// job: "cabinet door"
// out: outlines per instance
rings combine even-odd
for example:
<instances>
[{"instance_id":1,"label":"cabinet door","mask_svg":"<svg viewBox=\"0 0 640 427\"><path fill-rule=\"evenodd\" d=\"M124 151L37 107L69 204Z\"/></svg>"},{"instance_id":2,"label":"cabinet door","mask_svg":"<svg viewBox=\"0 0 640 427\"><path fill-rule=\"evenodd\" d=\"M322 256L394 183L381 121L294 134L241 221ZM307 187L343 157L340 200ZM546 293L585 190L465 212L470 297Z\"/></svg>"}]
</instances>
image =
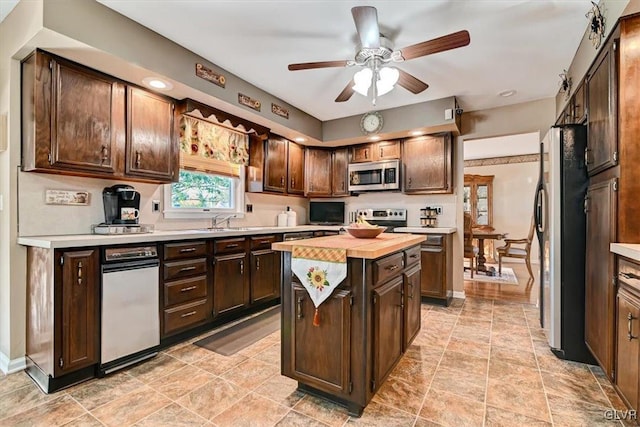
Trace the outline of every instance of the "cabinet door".
<instances>
[{"instance_id":1,"label":"cabinet door","mask_svg":"<svg viewBox=\"0 0 640 427\"><path fill-rule=\"evenodd\" d=\"M614 41L604 47L589 73L587 82L588 90L588 138L586 158L588 171L591 175L616 164L617 140L617 65L615 45L618 41Z\"/></svg>"},{"instance_id":2,"label":"cabinet door","mask_svg":"<svg viewBox=\"0 0 640 427\"><path fill-rule=\"evenodd\" d=\"M614 189L615 178L607 180L590 185L587 190L586 237L585 332L586 343L591 351L607 374L611 377L613 357L614 304L615 300L614 288L612 284L613 272L613 259L610 252L610 243L616 241L616 193Z\"/></svg>"},{"instance_id":3,"label":"cabinet door","mask_svg":"<svg viewBox=\"0 0 640 427\"><path fill-rule=\"evenodd\" d=\"M349 194L347 182L348 182L348 148L340 148L334 150L332 153L332 166L331 170L332 196L348 196Z\"/></svg>"},{"instance_id":4,"label":"cabinet door","mask_svg":"<svg viewBox=\"0 0 640 427\"><path fill-rule=\"evenodd\" d=\"M304 194L304 149L299 145L289 141L288 144L288 181L287 192L290 194Z\"/></svg>"},{"instance_id":5,"label":"cabinet door","mask_svg":"<svg viewBox=\"0 0 640 427\"><path fill-rule=\"evenodd\" d=\"M291 317L292 339L293 337L291 362L293 366L293 373L300 381L326 392L347 395L349 391L351 364L351 292L344 290L335 290L331 296L319 306L319 326L313 326L315 307L305 288L300 285L294 284L291 312L295 314Z\"/></svg>"},{"instance_id":6,"label":"cabinet door","mask_svg":"<svg viewBox=\"0 0 640 427\"><path fill-rule=\"evenodd\" d=\"M249 289L247 270L247 254L243 252L235 254L215 256L214 275L214 294L213 298L214 306L214 316L220 316L232 311L246 307L249 303Z\"/></svg>"},{"instance_id":7,"label":"cabinet door","mask_svg":"<svg viewBox=\"0 0 640 427\"><path fill-rule=\"evenodd\" d=\"M372 391L375 391L391 371L403 353L403 335L402 330L404 307L403 277L401 276L373 290L373 319L374 323L373 364L374 365Z\"/></svg>"},{"instance_id":8,"label":"cabinet door","mask_svg":"<svg viewBox=\"0 0 640 427\"><path fill-rule=\"evenodd\" d=\"M585 120L586 110L586 96L585 83L581 82L574 94L573 99L573 123L581 123Z\"/></svg>"},{"instance_id":9,"label":"cabinet door","mask_svg":"<svg viewBox=\"0 0 640 427\"><path fill-rule=\"evenodd\" d=\"M404 284L404 341L403 352L407 349L419 331L421 326L421 274L420 265L404 274L403 280Z\"/></svg>"},{"instance_id":10,"label":"cabinet door","mask_svg":"<svg viewBox=\"0 0 640 427\"><path fill-rule=\"evenodd\" d=\"M439 136L424 136L405 140L403 148L404 178L404 193L450 193L452 189L451 145L449 135L441 135Z\"/></svg>"},{"instance_id":11,"label":"cabinet door","mask_svg":"<svg viewBox=\"0 0 640 427\"><path fill-rule=\"evenodd\" d=\"M364 144L362 145L358 145L351 148L351 163L365 162L374 161L373 157L372 146L371 144Z\"/></svg>"},{"instance_id":12,"label":"cabinet door","mask_svg":"<svg viewBox=\"0 0 640 427\"><path fill-rule=\"evenodd\" d=\"M287 141L280 138L270 138L266 141L265 160L264 164L265 170L265 180L264 189L270 191L284 193L286 188L287 158Z\"/></svg>"},{"instance_id":13,"label":"cabinet door","mask_svg":"<svg viewBox=\"0 0 640 427\"><path fill-rule=\"evenodd\" d=\"M254 304L273 299L279 297L280 283L280 260L279 253L270 249L263 249L265 250L251 251L250 301L252 305Z\"/></svg>"},{"instance_id":14,"label":"cabinet door","mask_svg":"<svg viewBox=\"0 0 640 427\"><path fill-rule=\"evenodd\" d=\"M94 364L98 362L99 324L98 316L100 311L98 296L99 292L98 251L94 249L66 252L62 253L62 266L61 277L56 286L60 291L60 299L56 301L57 309L56 344L58 355L56 365L56 371L63 374Z\"/></svg>"},{"instance_id":15,"label":"cabinet door","mask_svg":"<svg viewBox=\"0 0 640 427\"><path fill-rule=\"evenodd\" d=\"M441 246L421 245L421 258L420 287L422 296L436 298L446 298L446 290L444 285L445 263L446 262L445 249Z\"/></svg>"},{"instance_id":16,"label":"cabinet door","mask_svg":"<svg viewBox=\"0 0 640 427\"><path fill-rule=\"evenodd\" d=\"M376 144L372 144L374 147L376 160L400 159L400 141L381 141Z\"/></svg>"},{"instance_id":17,"label":"cabinet door","mask_svg":"<svg viewBox=\"0 0 640 427\"><path fill-rule=\"evenodd\" d=\"M633 409L638 409L638 390L640 354L640 345L638 341L639 332L638 321L640 314L640 308L638 301L629 296L623 291L619 291L617 298L617 349L616 380L618 388L630 404Z\"/></svg>"},{"instance_id":18,"label":"cabinet door","mask_svg":"<svg viewBox=\"0 0 640 427\"><path fill-rule=\"evenodd\" d=\"M331 151L323 149L307 148L305 156L305 172L306 177L305 184L306 188L305 195L309 197L316 197L331 196Z\"/></svg>"},{"instance_id":19,"label":"cabinet door","mask_svg":"<svg viewBox=\"0 0 640 427\"><path fill-rule=\"evenodd\" d=\"M138 88L128 87L127 94L127 145L126 174L137 177L151 179L156 181L167 182L177 179L178 159L177 143L174 138L174 102L168 98L162 97Z\"/></svg>"}]
</instances>

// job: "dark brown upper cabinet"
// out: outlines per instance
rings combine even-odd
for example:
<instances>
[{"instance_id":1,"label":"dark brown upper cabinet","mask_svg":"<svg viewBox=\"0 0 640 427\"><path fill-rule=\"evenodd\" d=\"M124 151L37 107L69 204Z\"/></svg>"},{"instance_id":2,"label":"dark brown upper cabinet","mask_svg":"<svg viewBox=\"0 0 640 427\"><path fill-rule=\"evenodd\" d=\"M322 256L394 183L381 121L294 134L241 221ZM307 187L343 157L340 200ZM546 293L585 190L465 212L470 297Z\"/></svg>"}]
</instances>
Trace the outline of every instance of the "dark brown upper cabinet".
<instances>
[{"instance_id":1,"label":"dark brown upper cabinet","mask_svg":"<svg viewBox=\"0 0 640 427\"><path fill-rule=\"evenodd\" d=\"M382 141L371 143L358 145L351 147L351 163L387 160L400 158L400 140L395 140L393 141Z\"/></svg>"},{"instance_id":2,"label":"dark brown upper cabinet","mask_svg":"<svg viewBox=\"0 0 640 427\"><path fill-rule=\"evenodd\" d=\"M332 151L331 178L332 196L347 196L350 194L348 190L348 148L337 148Z\"/></svg>"},{"instance_id":3,"label":"dark brown upper cabinet","mask_svg":"<svg viewBox=\"0 0 640 427\"><path fill-rule=\"evenodd\" d=\"M305 152L305 174L307 178L305 184L305 196L310 197L328 197L332 195L331 174L332 153L331 150L310 147L306 147Z\"/></svg>"},{"instance_id":4,"label":"dark brown upper cabinet","mask_svg":"<svg viewBox=\"0 0 640 427\"><path fill-rule=\"evenodd\" d=\"M284 138L278 136L272 135L264 143L263 153L260 153L261 148L254 146L250 148L251 152L250 157L263 155L264 159L264 191L288 194L297 194L302 195L304 192L304 149L297 144Z\"/></svg>"},{"instance_id":5,"label":"dark brown upper cabinet","mask_svg":"<svg viewBox=\"0 0 640 427\"><path fill-rule=\"evenodd\" d=\"M288 144L288 178L287 193L292 194L304 194L304 148L296 143L289 141Z\"/></svg>"},{"instance_id":6,"label":"dark brown upper cabinet","mask_svg":"<svg viewBox=\"0 0 640 427\"><path fill-rule=\"evenodd\" d=\"M422 136L404 140L402 158L403 158L404 192L408 193L427 194L452 193L453 189L452 182L452 146L450 134L430 136Z\"/></svg>"}]
</instances>

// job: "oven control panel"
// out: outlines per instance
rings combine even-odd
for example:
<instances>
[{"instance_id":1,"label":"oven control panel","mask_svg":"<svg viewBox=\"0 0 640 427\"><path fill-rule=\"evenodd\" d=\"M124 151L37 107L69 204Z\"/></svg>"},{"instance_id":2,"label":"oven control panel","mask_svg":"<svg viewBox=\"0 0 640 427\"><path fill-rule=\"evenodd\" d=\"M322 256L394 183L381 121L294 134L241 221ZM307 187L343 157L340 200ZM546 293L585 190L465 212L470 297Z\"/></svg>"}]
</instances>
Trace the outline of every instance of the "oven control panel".
<instances>
[{"instance_id":1,"label":"oven control panel","mask_svg":"<svg viewBox=\"0 0 640 427\"><path fill-rule=\"evenodd\" d=\"M406 221L407 213L407 209L402 209L393 208L389 209L360 209L356 211L358 216L362 215L366 220L381 221Z\"/></svg>"}]
</instances>

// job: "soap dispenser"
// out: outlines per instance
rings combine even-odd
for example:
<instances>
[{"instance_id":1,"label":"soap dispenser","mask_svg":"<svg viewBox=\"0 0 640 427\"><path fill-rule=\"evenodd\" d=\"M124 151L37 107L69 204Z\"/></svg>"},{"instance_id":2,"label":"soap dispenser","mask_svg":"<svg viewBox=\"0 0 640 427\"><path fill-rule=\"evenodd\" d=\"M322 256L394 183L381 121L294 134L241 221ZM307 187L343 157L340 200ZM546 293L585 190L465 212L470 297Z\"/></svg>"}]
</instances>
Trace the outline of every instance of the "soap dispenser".
<instances>
[{"instance_id":1,"label":"soap dispenser","mask_svg":"<svg viewBox=\"0 0 640 427\"><path fill-rule=\"evenodd\" d=\"M287 213L286 211L287 217L287 226L289 227L293 227L297 226L297 213L289 207L287 207Z\"/></svg>"},{"instance_id":2,"label":"soap dispenser","mask_svg":"<svg viewBox=\"0 0 640 427\"><path fill-rule=\"evenodd\" d=\"M277 215L277 226L280 227L286 227L287 225L288 216L286 212L284 211L283 211Z\"/></svg>"}]
</instances>

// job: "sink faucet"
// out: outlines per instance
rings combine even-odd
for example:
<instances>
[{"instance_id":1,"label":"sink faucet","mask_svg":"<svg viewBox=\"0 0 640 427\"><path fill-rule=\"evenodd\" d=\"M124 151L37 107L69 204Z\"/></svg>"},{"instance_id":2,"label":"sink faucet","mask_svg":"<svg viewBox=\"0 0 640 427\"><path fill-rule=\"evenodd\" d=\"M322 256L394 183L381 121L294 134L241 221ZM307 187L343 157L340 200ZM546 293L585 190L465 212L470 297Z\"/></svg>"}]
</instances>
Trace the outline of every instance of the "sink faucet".
<instances>
[{"instance_id":1,"label":"sink faucet","mask_svg":"<svg viewBox=\"0 0 640 427\"><path fill-rule=\"evenodd\" d=\"M234 214L224 216L223 217L221 213L217 215L213 216L211 220L212 222L211 224L211 228L219 228L218 224L226 221L226 228L230 228L230 221L231 219L236 217L236 215Z\"/></svg>"}]
</instances>

